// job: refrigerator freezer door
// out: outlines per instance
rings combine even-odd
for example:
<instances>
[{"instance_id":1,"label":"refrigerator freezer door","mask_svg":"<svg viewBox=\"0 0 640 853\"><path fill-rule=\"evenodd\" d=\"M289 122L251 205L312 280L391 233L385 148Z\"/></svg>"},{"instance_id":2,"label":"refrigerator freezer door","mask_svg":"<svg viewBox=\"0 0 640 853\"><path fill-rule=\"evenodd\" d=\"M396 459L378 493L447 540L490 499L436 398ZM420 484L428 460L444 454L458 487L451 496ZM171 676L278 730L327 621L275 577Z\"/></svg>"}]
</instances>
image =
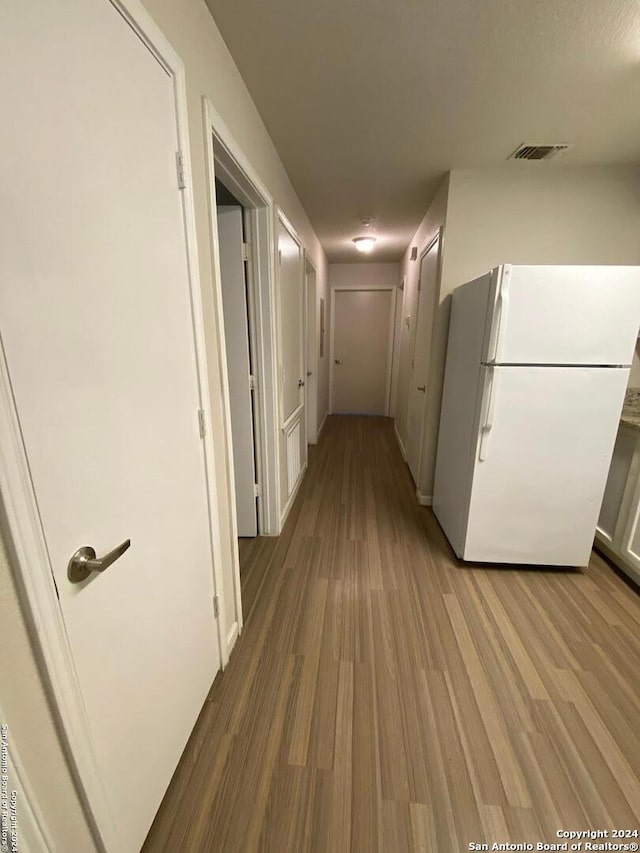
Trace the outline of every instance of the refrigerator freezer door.
<instances>
[{"instance_id":1,"label":"refrigerator freezer door","mask_svg":"<svg viewBox=\"0 0 640 853\"><path fill-rule=\"evenodd\" d=\"M462 550L463 559L472 561L545 565L584 566L588 562L606 481L629 373L628 369L565 367L496 367L491 370L493 381L485 383L485 396L492 393L491 407L484 401L478 435L465 541Z\"/></svg>"},{"instance_id":2,"label":"refrigerator freezer door","mask_svg":"<svg viewBox=\"0 0 640 853\"><path fill-rule=\"evenodd\" d=\"M504 265L497 289L492 315L494 321L488 324L484 360L497 363L522 364L631 365L640 322L640 267L590 266L514 266Z\"/></svg>"}]
</instances>

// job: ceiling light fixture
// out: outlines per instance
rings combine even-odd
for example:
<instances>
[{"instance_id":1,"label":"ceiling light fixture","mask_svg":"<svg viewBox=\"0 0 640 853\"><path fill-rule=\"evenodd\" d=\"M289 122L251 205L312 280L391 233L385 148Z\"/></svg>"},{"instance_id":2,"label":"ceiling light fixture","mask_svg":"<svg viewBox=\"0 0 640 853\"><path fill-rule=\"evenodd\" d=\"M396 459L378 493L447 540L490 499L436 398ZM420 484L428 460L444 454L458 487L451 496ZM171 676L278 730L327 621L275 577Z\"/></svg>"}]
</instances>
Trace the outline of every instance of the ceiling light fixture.
<instances>
[{"instance_id":1,"label":"ceiling light fixture","mask_svg":"<svg viewBox=\"0 0 640 853\"><path fill-rule=\"evenodd\" d=\"M354 238L353 241L355 245L357 250L364 253L368 253L372 251L374 247L376 240L374 237L369 236L363 237Z\"/></svg>"}]
</instances>

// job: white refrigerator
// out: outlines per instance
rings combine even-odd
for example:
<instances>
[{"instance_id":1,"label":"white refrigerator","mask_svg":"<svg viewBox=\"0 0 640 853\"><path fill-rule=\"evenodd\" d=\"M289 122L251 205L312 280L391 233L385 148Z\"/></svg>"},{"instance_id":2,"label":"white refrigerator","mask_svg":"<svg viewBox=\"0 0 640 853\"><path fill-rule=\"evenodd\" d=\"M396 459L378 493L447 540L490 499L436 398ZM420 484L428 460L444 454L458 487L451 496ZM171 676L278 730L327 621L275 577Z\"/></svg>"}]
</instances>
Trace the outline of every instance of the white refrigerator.
<instances>
[{"instance_id":1,"label":"white refrigerator","mask_svg":"<svg viewBox=\"0 0 640 853\"><path fill-rule=\"evenodd\" d=\"M542 565L586 566L590 555L640 323L640 267L588 266L503 266L453 291L432 508L457 556L469 561Z\"/></svg>"}]
</instances>

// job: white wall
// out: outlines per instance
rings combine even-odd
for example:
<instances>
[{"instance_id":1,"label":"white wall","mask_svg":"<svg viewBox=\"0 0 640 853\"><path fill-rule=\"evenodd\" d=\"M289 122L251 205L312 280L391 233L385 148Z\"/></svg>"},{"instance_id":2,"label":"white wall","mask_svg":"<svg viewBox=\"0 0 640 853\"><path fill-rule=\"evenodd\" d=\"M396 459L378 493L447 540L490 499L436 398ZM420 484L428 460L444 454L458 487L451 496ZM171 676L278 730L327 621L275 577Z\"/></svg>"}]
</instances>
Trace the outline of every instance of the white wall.
<instances>
[{"instance_id":1,"label":"white wall","mask_svg":"<svg viewBox=\"0 0 640 853\"><path fill-rule=\"evenodd\" d=\"M212 403L211 421L216 459L222 459L225 453L220 378L214 318L213 279L211 259L202 98L205 94L211 101L266 187L299 234L316 268L319 294L327 292L327 269L326 258L238 70L203 0L142 0L145 7L185 63L200 275L202 284L208 366ZM34 656L28 642L21 613L15 595L3 594L12 587L6 560L0 560L0 591L2 595L3 630L10 625L13 657L4 660L2 704L7 713L18 714L22 707L21 737L31 745L23 757L26 771L46 813L56 827L59 849L91 851L93 847L87 835L68 771L59 748L52 720L46 709ZM231 530L225 465L216 465L220 522L223 534L223 568L227 589L232 589ZM227 600L230 609L234 602Z\"/></svg>"},{"instance_id":2,"label":"white wall","mask_svg":"<svg viewBox=\"0 0 640 853\"><path fill-rule=\"evenodd\" d=\"M584 167L568 168L542 163L510 163L500 167L480 170L454 170L450 176L443 251L439 310L435 329L430 390L431 405L419 491L431 496L448 321L449 295L454 288L501 263L530 264L640 264L640 167Z\"/></svg>"},{"instance_id":3,"label":"white wall","mask_svg":"<svg viewBox=\"0 0 640 853\"><path fill-rule=\"evenodd\" d=\"M364 262L354 263L329 264L328 273L329 287L352 287L356 288L377 287L396 287L400 280L400 268L398 263L387 263Z\"/></svg>"}]
</instances>

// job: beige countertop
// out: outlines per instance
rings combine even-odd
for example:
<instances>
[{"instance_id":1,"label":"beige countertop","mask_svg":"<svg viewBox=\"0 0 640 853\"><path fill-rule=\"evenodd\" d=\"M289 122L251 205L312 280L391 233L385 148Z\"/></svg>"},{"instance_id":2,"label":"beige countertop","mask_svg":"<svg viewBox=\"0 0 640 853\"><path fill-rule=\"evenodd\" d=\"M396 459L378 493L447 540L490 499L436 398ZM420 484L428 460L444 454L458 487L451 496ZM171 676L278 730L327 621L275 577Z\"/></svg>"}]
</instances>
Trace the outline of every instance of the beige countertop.
<instances>
[{"instance_id":1,"label":"beige countertop","mask_svg":"<svg viewBox=\"0 0 640 853\"><path fill-rule=\"evenodd\" d=\"M621 418L621 424L640 431L640 388L628 388L625 397Z\"/></svg>"}]
</instances>

